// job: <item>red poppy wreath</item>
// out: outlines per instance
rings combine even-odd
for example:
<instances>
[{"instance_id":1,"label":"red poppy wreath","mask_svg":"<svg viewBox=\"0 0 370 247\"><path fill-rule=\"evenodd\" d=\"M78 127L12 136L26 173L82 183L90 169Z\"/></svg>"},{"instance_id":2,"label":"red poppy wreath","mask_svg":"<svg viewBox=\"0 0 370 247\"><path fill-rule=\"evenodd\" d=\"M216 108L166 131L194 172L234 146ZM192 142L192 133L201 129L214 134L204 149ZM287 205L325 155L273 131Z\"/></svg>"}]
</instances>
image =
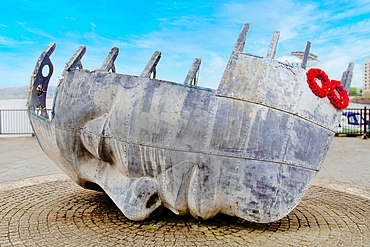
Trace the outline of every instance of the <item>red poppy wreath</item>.
<instances>
[{"instance_id":1,"label":"red poppy wreath","mask_svg":"<svg viewBox=\"0 0 370 247\"><path fill-rule=\"evenodd\" d=\"M331 86L328 91L328 93L327 95L331 103L337 108L341 109L345 109L349 104L349 98L347 93L340 81L336 80L331 80L332 85ZM337 92L337 93L335 92L336 90Z\"/></svg>"},{"instance_id":2,"label":"red poppy wreath","mask_svg":"<svg viewBox=\"0 0 370 247\"><path fill-rule=\"evenodd\" d=\"M336 80L330 80L325 72L320 69L316 68L311 68L307 73L307 81L308 85L314 94L319 97L323 98L327 96L332 104L337 108L341 109L345 109L349 104L349 98L347 93L340 81ZM321 82L321 86L319 86L317 80Z\"/></svg>"}]
</instances>

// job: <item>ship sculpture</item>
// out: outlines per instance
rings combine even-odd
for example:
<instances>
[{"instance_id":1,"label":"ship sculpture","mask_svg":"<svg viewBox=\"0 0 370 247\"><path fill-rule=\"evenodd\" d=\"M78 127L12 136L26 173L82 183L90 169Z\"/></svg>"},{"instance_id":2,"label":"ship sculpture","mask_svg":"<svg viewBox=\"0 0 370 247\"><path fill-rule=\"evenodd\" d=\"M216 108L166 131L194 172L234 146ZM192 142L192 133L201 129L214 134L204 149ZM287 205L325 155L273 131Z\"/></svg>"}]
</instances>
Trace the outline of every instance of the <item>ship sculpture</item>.
<instances>
[{"instance_id":1,"label":"ship sculpture","mask_svg":"<svg viewBox=\"0 0 370 247\"><path fill-rule=\"evenodd\" d=\"M38 59L30 83L28 101L28 109L30 120L41 148L71 179L84 188L104 191L113 201L126 217L132 220L144 220L162 206L179 215L190 214L199 219L208 219L220 213L238 217L252 222L272 222L286 216L301 200L321 167L333 138L341 116L341 108L346 107L345 96L351 82L353 67L353 62L343 74L341 82L334 84L319 71L312 74L310 79L305 68L309 51L309 41L301 67L292 67L274 60L279 34L275 31L266 58L243 52L249 25L244 24L217 89L196 86L196 77L201 60L195 59L183 83L178 83L156 79L156 68L161 56L161 52L155 52L140 76L116 73L115 62L119 49L113 47L100 69L90 71L83 68L81 61L86 49L85 45L80 47L67 64L58 83L51 112L47 111L45 101L49 82L53 72L53 66L50 57L56 47L54 43L47 46ZM313 91L312 85L319 89L318 97ZM340 108L333 104L333 96L339 103Z\"/></svg>"}]
</instances>

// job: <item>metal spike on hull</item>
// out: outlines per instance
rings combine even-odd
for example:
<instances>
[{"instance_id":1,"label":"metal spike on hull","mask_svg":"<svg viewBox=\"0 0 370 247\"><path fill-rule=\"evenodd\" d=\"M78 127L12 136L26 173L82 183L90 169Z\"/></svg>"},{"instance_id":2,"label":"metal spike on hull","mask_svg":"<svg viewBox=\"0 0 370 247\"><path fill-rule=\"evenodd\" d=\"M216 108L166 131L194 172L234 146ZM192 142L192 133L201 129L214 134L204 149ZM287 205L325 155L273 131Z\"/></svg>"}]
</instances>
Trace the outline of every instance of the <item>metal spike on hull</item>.
<instances>
[{"instance_id":1,"label":"metal spike on hull","mask_svg":"<svg viewBox=\"0 0 370 247\"><path fill-rule=\"evenodd\" d=\"M201 64L201 59L199 58L195 58L190 69L189 70L187 75L184 81L184 84L187 85L196 86L197 82L197 74L199 70L199 68Z\"/></svg>"},{"instance_id":2,"label":"metal spike on hull","mask_svg":"<svg viewBox=\"0 0 370 247\"><path fill-rule=\"evenodd\" d=\"M268 52L266 56L266 60L267 59L271 60L275 58L276 51L277 49L278 41L280 36L280 32L279 31L275 31L272 38Z\"/></svg>"},{"instance_id":3,"label":"metal spike on hull","mask_svg":"<svg viewBox=\"0 0 370 247\"><path fill-rule=\"evenodd\" d=\"M161 59L161 52L157 51L152 55L152 56L142 73L141 76L142 77L155 79L156 77L156 68L158 64L160 59Z\"/></svg>"},{"instance_id":4,"label":"metal spike on hull","mask_svg":"<svg viewBox=\"0 0 370 247\"><path fill-rule=\"evenodd\" d=\"M114 63L117 57L119 52L119 48L115 47L113 47L109 53L107 57L103 63L100 69L100 71L104 71L107 72L112 71L114 74L116 71L116 69Z\"/></svg>"},{"instance_id":5,"label":"metal spike on hull","mask_svg":"<svg viewBox=\"0 0 370 247\"><path fill-rule=\"evenodd\" d=\"M83 57L86 51L86 46L82 45L84 46L80 46L77 50L73 55L69 61L66 65L65 70L64 68L63 75L71 69L83 69L82 63L81 60Z\"/></svg>"}]
</instances>

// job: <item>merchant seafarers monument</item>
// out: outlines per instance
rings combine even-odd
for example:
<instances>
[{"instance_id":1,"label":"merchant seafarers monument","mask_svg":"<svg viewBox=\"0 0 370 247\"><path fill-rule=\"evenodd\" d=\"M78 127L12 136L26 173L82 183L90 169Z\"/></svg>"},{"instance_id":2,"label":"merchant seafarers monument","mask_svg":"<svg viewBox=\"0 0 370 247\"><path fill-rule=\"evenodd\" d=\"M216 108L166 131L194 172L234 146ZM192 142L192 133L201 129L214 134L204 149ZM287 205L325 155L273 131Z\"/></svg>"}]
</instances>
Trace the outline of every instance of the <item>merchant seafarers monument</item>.
<instances>
[{"instance_id":1,"label":"merchant seafarers monument","mask_svg":"<svg viewBox=\"0 0 370 247\"><path fill-rule=\"evenodd\" d=\"M146 219L158 208L163 206L180 215L189 213L199 219L207 219L221 213L256 222L272 222L284 217L300 202L320 168L332 141L341 116L341 110L348 106L348 90L352 79L353 63L348 66L340 81L329 79L325 72L319 69L305 70L310 47L308 42L301 67L292 67L274 60L280 32L274 33L267 55L262 57L243 52L249 25L244 24L217 89L206 88L195 85L196 75L200 65L200 59L195 59L183 83L155 79L157 65L161 56L161 52L155 52L140 76L115 73L115 61L119 49L113 47L100 69L92 71L83 68L81 60L87 47L81 46L66 65L58 84L51 113L47 112L45 102L48 84L53 72L53 66L50 57L56 47L54 43L47 46L38 59L31 80L28 99L28 109L30 120L40 145L44 152L75 182L85 188L105 191L127 218L134 220ZM46 65L49 71L46 76L42 72Z\"/></svg>"}]
</instances>

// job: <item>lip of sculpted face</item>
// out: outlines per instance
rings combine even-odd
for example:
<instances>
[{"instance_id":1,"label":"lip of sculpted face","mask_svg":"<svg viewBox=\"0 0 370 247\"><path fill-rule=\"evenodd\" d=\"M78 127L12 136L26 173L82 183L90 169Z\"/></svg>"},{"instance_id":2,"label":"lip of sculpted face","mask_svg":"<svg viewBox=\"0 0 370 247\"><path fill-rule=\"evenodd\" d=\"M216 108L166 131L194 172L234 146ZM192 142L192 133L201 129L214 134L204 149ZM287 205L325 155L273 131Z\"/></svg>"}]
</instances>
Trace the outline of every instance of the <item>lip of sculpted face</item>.
<instances>
[{"instance_id":1,"label":"lip of sculpted face","mask_svg":"<svg viewBox=\"0 0 370 247\"><path fill-rule=\"evenodd\" d=\"M52 112L48 113L45 107L46 92L53 68L50 58L56 44L50 44L41 54L34 71L29 90L28 106L30 119L40 145L46 154L74 181L85 188L105 191L125 216L132 220L144 220L161 206L167 207L175 213L181 215L189 213L199 219L208 219L219 213L223 213L256 222L271 222L284 217L300 202L320 168L333 138L340 116L340 110L333 106L328 98L317 97L308 86L304 61L301 67L290 67L274 60L279 32L274 33L267 56L263 58L242 52L249 25L244 24L217 89L204 88L196 85L196 77L201 61L195 59L183 84L156 79L156 68L161 56L161 52L155 52L140 76L127 75L115 73L114 61L118 55L118 48L112 49L100 69L92 71L84 69L81 60L87 48L82 45L68 62L57 87ZM343 86L342 95L349 88L354 64L350 64L342 79ZM48 75L42 73L44 67L48 67Z\"/></svg>"}]
</instances>

